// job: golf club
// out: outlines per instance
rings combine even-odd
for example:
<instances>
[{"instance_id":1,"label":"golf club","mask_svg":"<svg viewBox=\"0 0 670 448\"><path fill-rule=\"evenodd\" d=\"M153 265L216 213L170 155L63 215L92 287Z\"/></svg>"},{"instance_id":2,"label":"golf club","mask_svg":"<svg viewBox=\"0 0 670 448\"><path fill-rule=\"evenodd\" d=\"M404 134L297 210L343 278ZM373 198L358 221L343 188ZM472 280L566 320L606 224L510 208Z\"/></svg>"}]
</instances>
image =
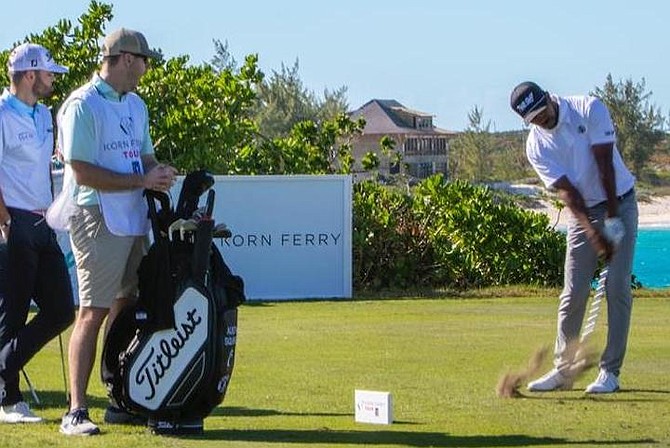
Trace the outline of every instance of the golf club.
<instances>
[{"instance_id":1,"label":"golf club","mask_svg":"<svg viewBox=\"0 0 670 448\"><path fill-rule=\"evenodd\" d=\"M596 364L597 355L588 345L589 336L594 332L601 307L602 301L606 293L606 286L609 267L605 266L599 274L596 291L591 300L588 313L579 340L568 345L565 351L567 360L569 359L568 365L563 373L569 380L569 386L587 370ZM539 371L548 353L548 347L545 346L535 352L531 357L526 368L516 372L508 372L501 377L496 388L497 395L502 398L510 398L522 396L518 389L522 384Z\"/></svg>"},{"instance_id":2,"label":"golf club","mask_svg":"<svg viewBox=\"0 0 670 448\"><path fill-rule=\"evenodd\" d=\"M588 316L586 320L586 324L582 330L582 333L580 337L580 343L584 343L593 332L595 328L602 301L605 296L608 271L610 267L606 266L601 271L598 280L596 291L591 303Z\"/></svg>"},{"instance_id":3,"label":"golf club","mask_svg":"<svg viewBox=\"0 0 670 448\"><path fill-rule=\"evenodd\" d=\"M62 339L62 335L60 333L58 336L59 342L61 361L63 381L64 383L64 390L66 399L66 403L69 407L70 401L70 397L68 389L67 375L66 370L65 359Z\"/></svg>"},{"instance_id":4,"label":"golf club","mask_svg":"<svg viewBox=\"0 0 670 448\"><path fill-rule=\"evenodd\" d=\"M23 367L21 371L28 386L31 392L31 394L36 404L39 405L41 404L40 400L32 383L27 373Z\"/></svg>"}]
</instances>

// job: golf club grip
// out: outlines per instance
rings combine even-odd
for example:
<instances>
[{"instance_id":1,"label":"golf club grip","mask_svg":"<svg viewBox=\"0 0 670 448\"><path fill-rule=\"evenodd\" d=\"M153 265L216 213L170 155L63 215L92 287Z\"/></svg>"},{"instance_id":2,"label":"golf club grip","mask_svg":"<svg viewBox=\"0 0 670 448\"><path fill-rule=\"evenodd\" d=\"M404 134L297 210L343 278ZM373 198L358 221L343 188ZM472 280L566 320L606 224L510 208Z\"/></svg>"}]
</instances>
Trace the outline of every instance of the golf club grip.
<instances>
[{"instance_id":1,"label":"golf club grip","mask_svg":"<svg viewBox=\"0 0 670 448\"><path fill-rule=\"evenodd\" d=\"M193 278L203 286L205 283L209 265L210 250L211 250L214 221L203 219L197 225L193 247L192 260L191 262Z\"/></svg>"},{"instance_id":2,"label":"golf club grip","mask_svg":"<svg viewBox=\"0 0 670 448\"><path fill-rule=\"evenodd\" d=\"M213 211L214 205L215 195L215 191L213 190L209 190L208 193L206 201L206 216L211 219Z\"/></svg>"},{"instance_id":3,"label":"golf club grip","mask_svg":"<svg viewBox=\"0 0 670 448\"><path fill-rule=\"evenodd\" d=\"M154 201L158 200L163 210L169 210L170 207L169 202L169 197L166 193L145 189L144 194L147 199L148 211L154 237L156 241L160 238L161 234L157 209Z\"/></svg>"}]
</instances>

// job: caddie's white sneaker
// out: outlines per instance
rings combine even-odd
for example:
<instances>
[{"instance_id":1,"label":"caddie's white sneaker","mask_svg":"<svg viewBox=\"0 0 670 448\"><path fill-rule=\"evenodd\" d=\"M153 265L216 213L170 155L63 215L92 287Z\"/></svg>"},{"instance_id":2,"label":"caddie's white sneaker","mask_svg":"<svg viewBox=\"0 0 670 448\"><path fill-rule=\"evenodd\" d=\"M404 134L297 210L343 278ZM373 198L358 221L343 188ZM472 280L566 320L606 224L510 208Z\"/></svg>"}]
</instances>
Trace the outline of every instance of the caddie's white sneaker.
<instances>
[{"instance_id":1,"label":"caddie's white sneaker","mask_svg":"<svg viewBox=\"0 0 670 448\"><path fill-rule=\"evenodd\" d=\"M91 421L88 413L88 409L84 408L78 408L69 412L63 416L60 428L61 433L69 436L73 435L78 436L86 436L95 435L100 433L99 427Z\"/></svg>"},{"instance_id":2,"label":"caddie's white sneaker","mask_svg":"<svg viewBox=\"0 0 670 448\"><path fill-rule=\"evenodd\" d=\"M22 401L12 405L0 406L0 422L5 423L37 423L42 422L42 418L35 415L30 409L27 403Z\"/></svg>"},{"instance_id":3,"label":"caddie's white sneaker","mask_svg":"<svg viewBox=\"0 0 670 448\"><path fill-rule=\"evenodd\" d=\"M529 391L538 392L543 392L563 389L568 386L568 380L557 369L553 369L537 380L528 383L527 388Z\"/></svg>"},{"instance_id":4,"label":"caddie's white sneaker","mask_svg":"<svg viewBox=\"0 0 670 448\"><path fill-rule=\"evenodd\" d=\"M585 390L586 393L591 393L595 394L602 393L613 393L619 390L619 382L618 377L614 374L605 370L601 369L596 379L593 383L589 384Z\"/></svg>"}]
</instances>

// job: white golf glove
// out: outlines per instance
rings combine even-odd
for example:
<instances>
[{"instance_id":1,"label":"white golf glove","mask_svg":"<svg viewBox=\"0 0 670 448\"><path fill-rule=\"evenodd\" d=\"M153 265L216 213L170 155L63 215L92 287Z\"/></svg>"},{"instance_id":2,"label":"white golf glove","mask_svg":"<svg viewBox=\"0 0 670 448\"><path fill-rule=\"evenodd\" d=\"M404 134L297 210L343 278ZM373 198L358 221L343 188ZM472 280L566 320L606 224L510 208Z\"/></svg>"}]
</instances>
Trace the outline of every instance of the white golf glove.
<instances>
[{"instance_id":1,"label":"white golf glove","mask_svg":"<svg viewBox=\"0 0 670 448\"><path fill-rule=\"evenodd\" d=\"M620 217L614 217L610 218L606 218L604 224L603 230L603 234L608 241L615 246L618 246L623 238L625 233L623 222Z\"/></svg>"}]
</instances>

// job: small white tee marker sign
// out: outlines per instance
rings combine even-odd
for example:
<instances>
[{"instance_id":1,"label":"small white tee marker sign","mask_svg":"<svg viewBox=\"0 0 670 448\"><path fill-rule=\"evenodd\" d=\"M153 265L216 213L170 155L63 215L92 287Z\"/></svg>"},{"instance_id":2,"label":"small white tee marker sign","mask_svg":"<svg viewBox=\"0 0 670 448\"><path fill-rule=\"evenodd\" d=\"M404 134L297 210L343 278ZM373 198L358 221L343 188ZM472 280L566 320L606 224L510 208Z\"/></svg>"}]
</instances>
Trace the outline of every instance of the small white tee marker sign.
<instances>
[{"instance_id":1,"label":"small white tee marker sign","mask_svg":"<svg viewBox=\"0 0 670 448\"><path fill-rule=\"evenodd\" d=\"M355 390L354 402L355 414L355 421L362 423L385 424L391 424L393 420L392 409L392 395L388 392L369 391L361 390Z\"/></svg>"}]
</instances>

